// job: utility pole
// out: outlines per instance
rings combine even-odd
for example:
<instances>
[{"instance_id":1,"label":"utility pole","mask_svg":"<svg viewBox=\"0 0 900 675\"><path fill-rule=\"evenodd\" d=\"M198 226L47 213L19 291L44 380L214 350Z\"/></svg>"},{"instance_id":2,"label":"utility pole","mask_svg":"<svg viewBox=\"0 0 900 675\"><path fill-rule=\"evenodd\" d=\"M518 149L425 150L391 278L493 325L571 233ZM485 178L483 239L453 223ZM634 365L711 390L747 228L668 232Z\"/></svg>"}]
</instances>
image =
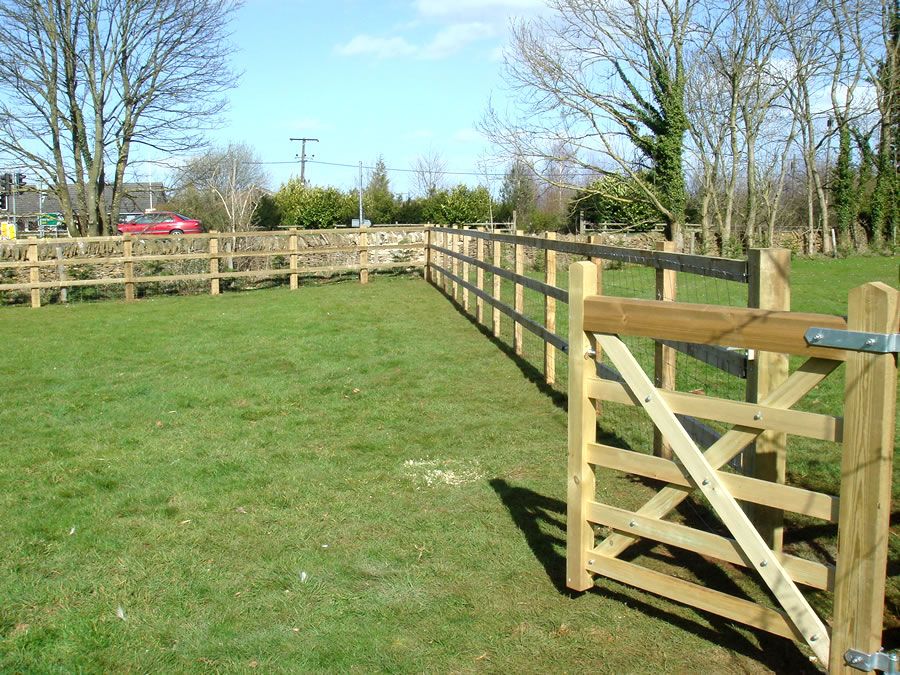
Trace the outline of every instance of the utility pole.
<instances>
[{"instance_id":1,"label":"utility pole","mask_svg":"<svg viewBox=\"0 0 900 675\"><path fill-rule=\"evenodd\" d=\"M362 160L359 163L359 187L358 191L359 209L359 226L360 228L364 227L363 216L363 169Z\"/></svg>"},{"instance_id":2,"label":"utility pole","mask_svg":"<svg viewBox=\"0 0 900 675\"><path fill-rule=\"evenodd\" d=\"M290 141L301 141L301 154L300 158L301 164L301 184L305 184L305 175L306 153L306 142L319 142L319 139L315 138L301 137L303 138L289 138Z\"/></svg>"}]
</instances>

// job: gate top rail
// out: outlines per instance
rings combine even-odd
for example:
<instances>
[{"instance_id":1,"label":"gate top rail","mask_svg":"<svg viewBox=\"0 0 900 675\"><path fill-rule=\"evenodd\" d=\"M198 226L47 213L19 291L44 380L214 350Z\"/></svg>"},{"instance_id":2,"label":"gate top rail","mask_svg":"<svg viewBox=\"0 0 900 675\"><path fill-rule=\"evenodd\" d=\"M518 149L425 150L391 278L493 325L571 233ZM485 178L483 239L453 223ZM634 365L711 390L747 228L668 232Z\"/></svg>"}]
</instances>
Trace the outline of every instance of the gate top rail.
<instances>
[{"instance_id":1,"label":"gate top rail","mask_svg":"<svg viewBox=\"0 0 900 675\"><path fill-rule=\"evenodd\" d=\"M806 331L812 326L845 331L848 323L843 317L821 314L780 311L651 300L630 299L604 296L589 296L584 301L584 328L586 332L652 337L665 340L677 340L699 344L727 346L845 361L849 352L809 344L805 338Z\"/></svg>"}]
</instances>

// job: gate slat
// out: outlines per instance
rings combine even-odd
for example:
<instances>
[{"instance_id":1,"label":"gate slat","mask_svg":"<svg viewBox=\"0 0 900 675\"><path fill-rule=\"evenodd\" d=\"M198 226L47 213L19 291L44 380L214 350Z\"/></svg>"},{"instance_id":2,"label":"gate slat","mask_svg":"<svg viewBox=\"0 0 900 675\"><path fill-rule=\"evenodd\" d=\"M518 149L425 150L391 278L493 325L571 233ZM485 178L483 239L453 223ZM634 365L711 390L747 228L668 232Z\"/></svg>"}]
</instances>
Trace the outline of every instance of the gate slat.
<instances>
[{"instance_id":1,"label":"gate slat","mask_svg":"<svg viewBox=\"0 0 900 675\"><path fill-rule=\"evenodd\" d=\"M645 568L636 564L612 558L596 557L587 565L590 571L623 583L738 622L790 639L801 639L791 623L782 612L687 581Z\"/></svg>"},{"instance_id":2,"label":"gate slat","mask_svg":"<svg viewBox=\"0 0 900 675\"><path fill-rule=\"evenodd\" d=\"M838 497L801 488L719 471L717 475L736 499L821 519L830 522L838 522L840 501ZM587 444L588 461L595 465L662 481L683 487L694 488L675 462L644 454L600 444Z\"/></svg>"},{"instance_id":3,"label":"gate slat","mask_svg":"<svg viewBox=\"0 0 900 675\"><path fill-rule=\"evenodd\" d=\"M591 501L588 505L588 519L594 523L621 530L630 531L642 537L744 567L748 566L739 545L735 540L677 523L643 517L627 510ZM834 567L778 552L779 560L795 581L818 589L834 590Z\"/></svg>"}]
</instances>

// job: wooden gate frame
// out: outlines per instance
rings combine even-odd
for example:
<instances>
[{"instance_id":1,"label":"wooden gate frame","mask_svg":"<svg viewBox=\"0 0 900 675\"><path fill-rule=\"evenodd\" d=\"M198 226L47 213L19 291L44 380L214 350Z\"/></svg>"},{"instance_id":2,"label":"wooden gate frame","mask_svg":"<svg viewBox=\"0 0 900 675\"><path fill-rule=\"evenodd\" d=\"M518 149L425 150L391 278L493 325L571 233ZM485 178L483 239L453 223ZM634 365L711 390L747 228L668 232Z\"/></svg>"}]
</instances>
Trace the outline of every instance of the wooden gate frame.
<instances>
[{"instance_id":1,"label":"wooden gate frame","mask_svg":"<svg viewBox=\"0 0 900 675\"><path fill-rule=\"evenodd\" d=\"M569 389L569 442L567 502L567 586L581 592L594 586L594 575L601 575L772 633L805 642L830 673L847 672L843 657L849 648L872 654L880 650L889 527L897 374L897 355L842 351L808 345L803 335L811 327L879 333L896 332L900 318L899 292L881 283L866 284L850 292L848 317L605 297L597 295L595 264L581 261L570 266ZM617 335L631 335L799 355L808 360L757 404L657 389ZM766 430L843 443L841 498L718 470ZM641 537L754 569L781 606L777 610L622 560L617 557ZM736 500L787 510L838 523L838 554L836 567L771 550ZM596 443L596 400L642 406L656 427L670 443L678 462ZM596 502L595 465L665 481L667 485L635 513ZM844 419L790 409L843 362L847 362ZM699 490L731 533L731 539L662 519L695 490ZM679 423L676 412L735 425L703 453ZM835 606L831 632L809 604L797 584L835 591ZM600 351L618 370L625 384L597 377L595 357ZM597 544L593 525L605 525L614 532Z\"/></svg>"}]
</instances>

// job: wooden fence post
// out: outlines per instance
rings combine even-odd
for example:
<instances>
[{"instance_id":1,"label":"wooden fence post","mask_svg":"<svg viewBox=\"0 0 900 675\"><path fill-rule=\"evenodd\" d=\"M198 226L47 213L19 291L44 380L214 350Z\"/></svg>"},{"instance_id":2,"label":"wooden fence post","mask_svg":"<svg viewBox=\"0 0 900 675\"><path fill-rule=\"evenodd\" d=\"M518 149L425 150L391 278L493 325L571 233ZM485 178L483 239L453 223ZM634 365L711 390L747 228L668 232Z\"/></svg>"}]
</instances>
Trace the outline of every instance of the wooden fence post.
<instances>
[{"instance_id":1,"label":"wooden fence post","mask_svg":"<svg viewBox=\"0 0 900 675\"><path fill-rule=\"evenodd\" d=\"M133 236L129 233L123 234L123 256L127 259L124 263L124 286L125 302L131 302L135 300L134 275L133 250Z\"/></svg>"},{"instance_id":2,"label":"wooden fence post","mask_svg":"<svg viewBox=\"0 0 900 675\"><path fill-rule=\"evenodd\" d=\"M58 263L57 268L58 278L60 282L66 281L66 271L64 263L64 259L62 246L56 245L55 250ZM59 298L61 303L65 304L67 301L67 296L68 288L63 286L59 291Z\"/></svg>"},{"instance_id":3,"label":"wooden fence post","mask_svg":"<svg viewBox=\"0 0 900 675\"><path fill-rule=\"evenodd\" d=\"M595 265L588 262L576 262L569 269L568 439L567 484L566 570L567 586L580 592L593 587L592 575L587 571L588 551L594 548L594 535L592 526L586 516L588 502L595 500L595 479L593 467L586 460L585 445L596 441L596 413L588 394L588 380L595 375L595 362L589 355L591 341L584 330L584 298L597 294Z\"/></svg>"},{"instance_id":4,"label":"wooden fence post","mask_svg":"<svg viewBox=\"0 0 900 675\"><path fill-rule=\"evenodd\" d=\"M544 342L544 368L545 382L549 385L555 384L555 362L556 348L548 342ZM556 251L548 248L545 252L545 284L555 287L557 274L556 263ZM556 299L545 294L545 326L549 332L556 333ZM547 232L546 239L553 242L558 238L555 232Z\"/></svg>"},{"instance_id":5,"label":"wooden fence post","mask_svg":"<svg viewBox=\"0 0 900 675\"><path fill-rule=\"evenodd\" d=\"M29 280L32 285L30 289L31 301L31 306L38 309L41 305L41 296L40 289L33 286L35 284L40 283L40 268L36 264L29 267ZM37 238L33 237L28 238L27 256L28 260L33 263L37 263L39 259L39 253L38 249Z\"/></svg>"},{"instance_id":6,"label":"wooden fence post","mask_svg":"<svg viewBox=\"0 0 900 675\"><path fill-rule=\"evenodd\" d=\"M298 237L296 228L291 228L289 238L289 266L291 273L289 278L290 290L297 290L299 286L298 269Z\"/></svg>"},{"instance_id":7,"label":"wooden fence post","mask_svg":"<svg viewBox=\"0 0 900 675\"><path fill-rule=\"evenodd\" d=\"M523 355L524 351L523 344L523 325L516 320L514 327L513 345L515 354L519 356ZM524 288L519 282L514 283L514 310L520 314L524 314ZM524 247L520 244L516 243L514 247L515 274L519 275L524 274ZM520 230L515 230L515 236L524 236L524 231Z\"/></svg>"},{"instance_id":8,"label":"wooden fence post","mask_svg":"<svg viewBox=\"0 0 900 675\"><path fill-rule=\"evenodd\" d=\"M492 266L499 268L502 266L502 251L500 241L494 239L492 242ZM492 328L494 337L499 338L501 334L501 330L500 311L496 306L492 306ZM500 276L495 273L492 276L492 296L495 300L500 301L501 295L502 280Z\"/></svg>"},{"instance_id":9,"label":"wooden fence post","mask_svg":"<svg viewBox=\"0 0 900 675\"><path fill-rule=\"evenodd\" d=\"M458 242L459 236L454 229L454 231L450 236L450 243L448 247L454 253L458 252ZM452 297L455 303L459 301L459 283L454 279L452 282ZM454 276L455 277L459 277L459 260L455 257L451 257L451 270Z\"/></svg>"},{"instance_id":10,"label":"wooden fence post","mask_svg":"<svg viewBox=\"0 0 900 675\"><path fill-rule=\"evenodd\" d=\"M871 653L881 650L886 570L890 529L892 465L896 419L897 355L853 352L846 362L843 448L833 625L829 673L858 673L844 664L843 655L849 648ZM882 283L871 283L851 290L848 304L848 330L877 333L892 333L896 331L900 307L899 292Z\"/></svg>"},{"instance_id":11,"label":"wooden fence post","mask_svg":"<svg viewBox=\"0 0 900 675\"><path fill-rule=\"evenodd\" d=\"M358 241L359 253L359 264L360 268L359 273L360 284L367 284L368 282L369 271L368 267L369 263L369 256L367 235L367 231L361 228Z\"/></svg>"},{"instance_id":12,"label":"wooden fence post","mask_svg":"<svg viewBox=\"0 0 900 675\"><path fill-rule=\"evenodd\" d=\"M748 257L750 275L748 294L748 306L755 308L790 311L790 250L770 248L765 249L750 249ZM744 454L747 465L744 472L760 479L780 483L785 483L787 435L766 430ZM770 352L755 352L755 358L748 363L747 402L758 402L787 379L789 372L789 357L785 354ZM764 540L773 550L781 551L783 542L783 510L749 504L748 514Z\"/></svg>"},{"instance_id":13,"label":"wooden fence post","mask_svg":"<svg viewBox=\"0 0 900 675\"><path fill-rule=\"evenodd\" d=\"M655 386L660 389L669 390L675 390L676 366L676 350L655 341L654 349L655 355ZM656 269L656 300L672 301L676 299L677 286L676 271L666 269ZM672 459L672 449L658 428L654 427L654 455L667 459ZM676 248L675 242L665 241L657 245L657 250L663 252L674 252Z\"/></svg>"},{"instance_id":14,"label":"wooden fence post","mask_svg":"<svg viewBox=\"0 0 900 675\"><path fill-rule=\"evenodd\" d=\"M469 239L464 233L467 228L462 228L460 235L458 252L464 255L468 255ZM468 313L469 307L469 292L467 286L462 286L462 302L464 311ZM469 264L462 260L462 278L467 282L469 282Z\"/></svg>"},{"instance_id":15,"label":"wooden fence post","mask_svg":"<svg viewBox=\"0 0 900 675\"><path fill-rule=\"evenodd\" d=\"M591 262L596 266L596 289L598 294L603 294L603 268L604 262L602 258L598 257L591 257ZM591 341L596 353L595 360L598 364L602 362L602 349L591 337ZM594 245L601 245L601 235L588 235L588 243ZM601 414L603 403L598 399L594 401L594 408L597 415ZM580 217L583 223L583 211Z\"/></svg>"},{"instance_id":16,"label":"wooden fence post","mask_svg":"<svg viewBox=\"0 0 900 675\"><path fill-rule=\"evenodd\" d=\"M432 230L427 224L424 229L424 246L425 244L424 255L423 278L426 281L434 282L434 274L431 268L432 262Z\"/></svg>"},{"instance_id":17,"label":"wooden fence post","mask_svg":"<svg viewBox=\"0 0 900 675\"><path fill-rule=\"evenodd\" d=\"M479 325L484 324L484 301L482 297L476 296L476 320ZM480 263L484 263L484 240L481 236L476 239L476 260ZM476 286L480 291L484 291L484 269L479 265L476 270ZM480 233L484 233L486 228L480 227L476 229Z\"/></svg>"},{"instance_id":18,"label":"wooden fence post","mask_svg":"<svg viewBox=\"0 0 900 675\"><path fill-rule=\"evenodd\" d=\"M210 294L215 296L220 294L220 280L218 276L219 270L219 241L216 230L211 230L212 235L209 240L209 256L210 290Z\"/></svg>"}]
</instances>

